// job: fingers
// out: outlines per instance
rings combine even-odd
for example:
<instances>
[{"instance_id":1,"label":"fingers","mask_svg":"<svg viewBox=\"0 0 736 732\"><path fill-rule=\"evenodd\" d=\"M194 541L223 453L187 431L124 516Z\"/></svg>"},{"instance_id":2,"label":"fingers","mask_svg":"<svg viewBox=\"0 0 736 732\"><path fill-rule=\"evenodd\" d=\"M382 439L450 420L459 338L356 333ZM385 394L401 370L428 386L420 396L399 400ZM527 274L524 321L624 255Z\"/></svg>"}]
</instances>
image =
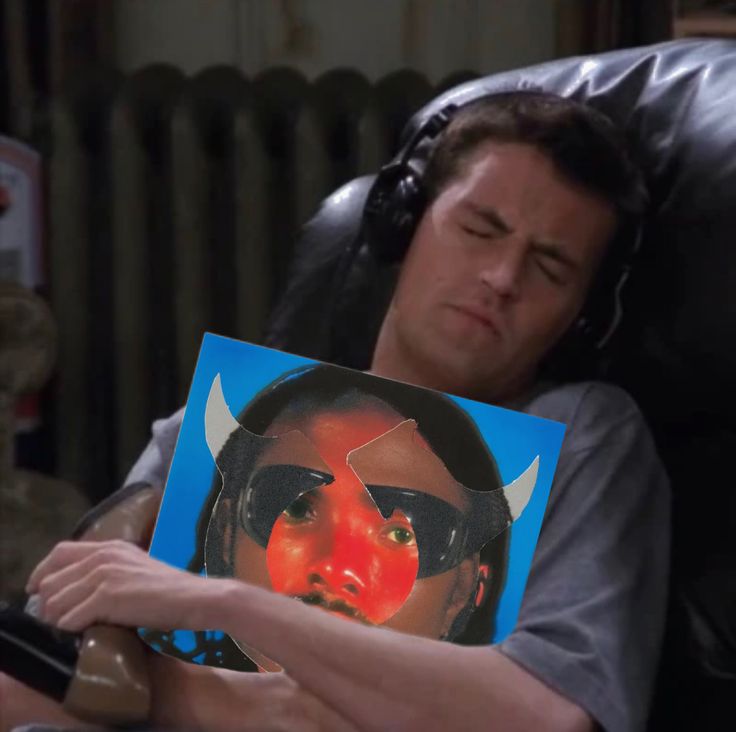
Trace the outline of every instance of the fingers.
<instances>
[{"instance_id":1,"label":"fingers","mask_svg":"<svg viewBox=\"0 0 736 732\"><path fill-rule=\"evenodd\" d=\"M78 586L81 582L85 585L89 585L90 581L94 579L95 568L100 565L100 551L90 553L74 562L55 571L41 576L36 590L39 598L39 611L41 618L48 622L54 622L59 616L54 611L54 605L59 602L60 598L65 596L69 590Z\"/></svg>"},{"instance_id":2,"label":"fingers","mask_svg":"<svg viewBox=\"0 0 736 732\"><path fill-rule=\"evenodd\" d=\"M145 556L145 552L124 541L104 542L62 542L37 566L28 581L27 591L39 594L39 612L41 619L66 630L81 630L94 620L102 620L109 611L105 604L105 597L109 600L110 586L115 584L116 571L135 563L140 554ZM96 602L90 604L92 597Z\"/></svg>"},{"instance_id":3,"label":"fingers","mask_svg":"<svg viewBox=\"0 0 736 732\"><path fill-rule=\"evenodd\" d=\"M72 629L62 626L60 621L71 611L82 604L89 598L96 595L101 583L99 575L105 570L104 564L101 572L96 570L74 578L64 583L57 581L57 576L69 573L69 568L49 577L41 583L40 595L41 601L39 610L41 619L63 629ZM53 586L49 584L49 580L53 580Z\"/></svg>"},{"instance_id":4,"label":"fingers","mask_svg":"<svg viewBox=\"0 0 736 732\"><path fill-rule=\"evenodd\" d=\"M80 542L59 544L35 569L28 583L29 591L38 593L40 614L43 619L65 630L79 631L96 622L135 627L145 626L164 630L176 627L198 630L211 627L212 617L217 618L222 604L212 601L212 597L223 591L220 585L149 557L146 552L129 543L120 540L107 542Z\"/></svg>"},{"instance_id":5,"label":"fingers","mask_svg":"<svg viewBox=\"0 0 736 732\"><path fill-rule=\"evenodd\" d=\"M116 540L108 542L62 542L55 547L45 559L41 561L31 574L27 583L26 592L32 594L38 592L41 582L46 578L69 566L104 552L112 552L125 555L143 553L140 549L124 541Z\"/></svg>"},{"instance_id":6,"label":"fingers","mask_svg":"<svg viewBox=\"0 0 736 732\"><path fill-rule=\"evenodd\" d=\"M90 544L87 542L61 542L53 548L51 552L38 564L31 574L26 584L26 593L33 594L37 592L41 580L46 576L54 572L60 567L68 563L72 558L76 559L85 553L85 544Z\"/></svg>"},{"instance_id":7,"label":"fingers","mask_svg":"<svg viewBox=\"0 0 736 732\"><path fill-rule=\"evenodd\" d=\"M95 591L87 595L85 599L78 603L72 602L61 617L56 621L56 625L61 629L71 632L80 632L87 628L95 622L105 621L104 604L99 601L97 596L99 592Z\"/></svg>"}]
</instances>

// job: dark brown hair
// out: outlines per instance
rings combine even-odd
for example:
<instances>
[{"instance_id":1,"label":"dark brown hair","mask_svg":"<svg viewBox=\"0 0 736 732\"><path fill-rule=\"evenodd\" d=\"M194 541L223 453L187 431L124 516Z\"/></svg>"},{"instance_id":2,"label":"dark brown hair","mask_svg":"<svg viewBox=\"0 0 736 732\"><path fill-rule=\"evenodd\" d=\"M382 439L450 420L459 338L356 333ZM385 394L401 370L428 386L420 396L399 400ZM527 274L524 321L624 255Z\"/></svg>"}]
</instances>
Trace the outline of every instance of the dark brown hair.
<instances>
[{"instance_id":1,"label":"dark brown hair","mask_svg":"<svg viewBox=\"0 0 736 732\"><path fill-rule=\"evenodd\" d=\"M423 176L430 202L459 174L470 155L482 144L488 141L530 144L546 154L565 178L610 203L619 215L640 215L646 203L646 192L638 169L633 160L623 135L606 116L590 107L570 99L539 91L517 91L488 96L462 107L455 115L435 146Z\"/></svg>"}]
</instances>

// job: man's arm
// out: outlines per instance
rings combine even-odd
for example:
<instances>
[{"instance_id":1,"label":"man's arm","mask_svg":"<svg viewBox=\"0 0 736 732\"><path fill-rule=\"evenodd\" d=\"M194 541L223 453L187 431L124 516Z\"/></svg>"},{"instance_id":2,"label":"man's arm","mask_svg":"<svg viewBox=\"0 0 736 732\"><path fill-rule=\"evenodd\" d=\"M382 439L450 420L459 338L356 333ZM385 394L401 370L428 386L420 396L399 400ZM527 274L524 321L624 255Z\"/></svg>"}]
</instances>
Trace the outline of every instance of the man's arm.
<instances>
[{"instance_id":1,"label":"man's arm","mask_svg":"<svg viewBox=\"0 0 736 732\"><path fill-rule=\"evenodd\" d=\"M284 674L247 674L200 666L157 655L150 658L150 666L153 698L151 724L159 728L187 729L196 732L216 729L220 732L339 732L357 732L356 728ZM0 732L9 732L17 727L32 724L50 725L77 730L100 730L99 726L84 722L68 714L61 705L0 672Z\"/></svg>"},{"instance_id":2,"label":"man's arm","mask_svg":"<svg viewBox=\"0 0 736 732\"><path fill-rule=\"evenodd\" d=\"M350 718L355 717L353 706L364 698L359 691L352 697L353 683L342 678L334 689L328 689L326 702L307 689L314 684L300 685L287 674L247 674L184 663L161 655L151 656L150 663L153 698L151 724L162 727L240 732L278 730L293 732L356 732L363 729L379 729L386 719L385 729L428 729L472 725L485 729L591 730L590 719L579 708L553 692L504 656L490 649L484 649L489 656L476 673L483 674L462 690L461 697L475 695L470 706L460 709L464 699L454 697L451 686L463 683L463 676L472 674L474 665L460 667L460 677L451 679L449 689L443 676L453 673L452 667L431 675L426 688L418 688L419 696L440 694L436 702L441 713L430 724L423 720L433 709L425 703L423 713L404 723L389 709L379 716L370 707L368 725L364 727L348 720L333 708L333 695L341 695L351 710ZM32 722L57 725L77 729L95 728L68 715L60 705L0 673L0 732L8 732L15 727ZM400 684L401 700L407 707L409 686ZM490 699L488 691L491 686L500 703ZM308 675L311 661L307 661L305 670ZM392 647L392 654L401 651Z\"/></svg>"},{"instance_id":3,"label":"man's arm","mask_svg":"<svg viewBox=\"0 0 736 732\"><path fill-rule=\"evenodd\" d=\"M331 617L316 609L305 608L289 599L233 580L212 596L213 614L218 614L221 628L279 662L298 683L365 731L399 730L496 729L511 732L518 730L593 730L592 720L585 712L490 647L464 647L376 628L371 628Z\"/></svg>"},{"instance_id":4,"label":"man's arm","mask_svg":"<svg viewBox=\"0 0 736 732\"><path fill-rule=\"evenodd\" d=\"M280 595L234 580L205 579L169 567L128 544L114 542L105 544L71 543L60 545L32 576L31 588L40 590L43 617L69 630L79 630L95 621L162 628L175 627L198 629L218 627L279 663L303 691L361 730L422 730L477 727L505 730L591 730L593 724L586 713L490 647L467 648L349 622ZM218 672L206 678L219 687L227 714L241 714L255 703L249 675ZM163 681L156 713L161 721L184 723L166 715L177 712L176 698ZM211 695L192 684L186 692L188 706L195 710L211 708Z\"/></svg>"}]
</instances>

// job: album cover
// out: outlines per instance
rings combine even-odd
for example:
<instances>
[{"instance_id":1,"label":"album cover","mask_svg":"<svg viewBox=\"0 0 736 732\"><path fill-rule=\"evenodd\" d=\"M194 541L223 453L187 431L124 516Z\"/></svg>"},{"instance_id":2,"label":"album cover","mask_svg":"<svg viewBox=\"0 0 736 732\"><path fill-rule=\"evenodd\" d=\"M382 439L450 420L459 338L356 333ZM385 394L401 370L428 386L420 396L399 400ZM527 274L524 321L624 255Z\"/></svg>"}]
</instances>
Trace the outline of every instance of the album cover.
<instances>
[{"instance_id":1,"label":"album cover","mask_svg":"<svg viewBox=\"0 0 736 732\"><path fill-rule=\"evenodd\" d=\"M200 352L150 551L155 558L205 576L236 578L292 597L345 620L458 643L487 644L502 641L515 625L564 433L560 423L206 333ZM239 669L273 668L268 659L215 629L205 632L140 630L141 636L155 649L184 660Z\"/></svg>"}]
</instances>

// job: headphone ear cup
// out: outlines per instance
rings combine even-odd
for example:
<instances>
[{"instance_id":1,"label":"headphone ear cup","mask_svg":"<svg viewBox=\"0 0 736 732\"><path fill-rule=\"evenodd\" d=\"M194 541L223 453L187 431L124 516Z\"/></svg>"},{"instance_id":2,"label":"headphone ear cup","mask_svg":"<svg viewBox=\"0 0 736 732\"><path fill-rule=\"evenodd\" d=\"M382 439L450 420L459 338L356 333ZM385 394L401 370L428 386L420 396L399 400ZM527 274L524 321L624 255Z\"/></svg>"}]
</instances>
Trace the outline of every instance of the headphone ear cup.
<instances>
[{"instance_id":1,"label":"headphone ear cup","mask_svg":"<svg viewBox=\"0 0 736 732\"><path fill-rule=\"evenodd\" d=\"M418 175L406 165L393 165L381 171L369 195L365 208L362 227L362 238L378 261L382 263L394 263L402 260L407 250L420 219L426 207L427 197L424 185Z\"/></svg>"}]
</instances>

